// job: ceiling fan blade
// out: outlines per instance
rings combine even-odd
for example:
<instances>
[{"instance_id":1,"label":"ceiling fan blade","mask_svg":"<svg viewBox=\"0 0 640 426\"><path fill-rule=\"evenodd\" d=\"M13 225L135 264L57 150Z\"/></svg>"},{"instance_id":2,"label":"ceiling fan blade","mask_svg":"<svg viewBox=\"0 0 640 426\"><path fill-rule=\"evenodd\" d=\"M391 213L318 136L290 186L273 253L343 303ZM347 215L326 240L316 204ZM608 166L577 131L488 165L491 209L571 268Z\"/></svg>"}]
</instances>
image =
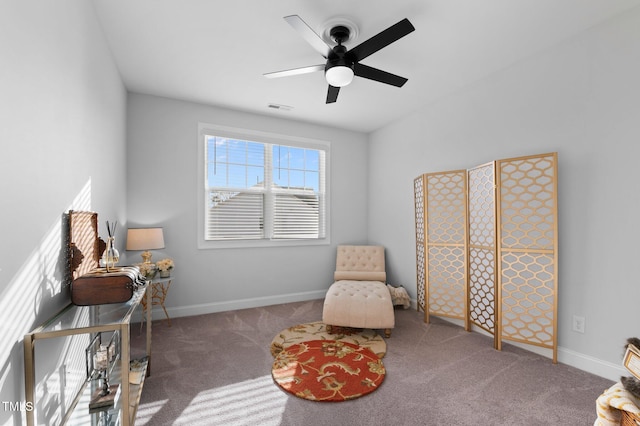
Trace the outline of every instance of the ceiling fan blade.
<instances>
[{"instance_id":1,"label":"ceiling fan blade","mask_svg":"<svg viewBox=\"0 0 640 426\"><path fill-rule=\"evenodd\" d=\"M347 54L355 63L365 58L401 38L414 31L414 27L407 18L405 18L392 26L363 42L349 51Z\"/></svg>"},{"instance_id":2,"label":"ceiling fan blade","mask_svg":"<svg viewBox=\"0 0 640 426\"><path fill-rule=\"evenodd\" d=\"M384 83L398 87L401 87L409 80L403 77L383 71L379 69L367 66L362 64L356 63L353 68L355 75L361 77Z\"/></svg>"},{"instance_id":3,"label":"ceiling fan blade","mask_svg":"<svg viewBox=\"0 0 640 426\"><path fill-rule=\"evenodd\" d=\"M326 65L324 64L317 65L304 67L286 70L274 72L267 73L263 74L264 77L269 78L276 78L292 76L297 75L310 73L318 71L324 71Z\"/></svg>"},{"instance_id":4,"label":"ceiling fan blade","mask_svg":"<svg viewBox=\"0 0 640 426\"><path fill-rule=\"evenodd\" d=\"M331 103L335 103L337 100L338 95L341 87L337 87L330 85L329 84L328 89L326 101L327 104Z\"/></svg>"},{"instance_id":5,"label":"ceiling fan blade","mask_svg":"<svg viewBox=\"0 0 640 426\"><path fill-rule=\"evenodd\" d=\"M318 34L310 27L297 15L292 15L284 17L284 18L309 44L325 58L328 58L328 56L331 51L331 47L326 44Z\"/></svg>"}]
</instances>

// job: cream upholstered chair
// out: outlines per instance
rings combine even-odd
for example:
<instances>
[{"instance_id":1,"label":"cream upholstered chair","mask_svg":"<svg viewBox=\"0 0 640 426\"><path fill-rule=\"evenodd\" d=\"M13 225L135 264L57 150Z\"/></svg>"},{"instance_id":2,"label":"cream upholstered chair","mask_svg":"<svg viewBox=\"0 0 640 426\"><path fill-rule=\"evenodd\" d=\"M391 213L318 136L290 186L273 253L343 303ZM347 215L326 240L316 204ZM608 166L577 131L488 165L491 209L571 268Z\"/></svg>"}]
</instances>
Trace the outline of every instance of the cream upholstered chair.
<instances>
[{"instance_id":1,"label":"cream upholstered chair","mask_svg":"<svg viewBox=\"0 0 640 426\"><path fill-rule=\"evenodd\" d=\"M323 321L330 333L332 326L339 326L374 329L383 329L386 337L390 337L392 329L395 325L394 308L390 293L386 285L384 246L363 246L341 245L337 247L336 269L334 275L335 282L330 286L325 298L323 310Z\"/></svg>"}]
</instances>

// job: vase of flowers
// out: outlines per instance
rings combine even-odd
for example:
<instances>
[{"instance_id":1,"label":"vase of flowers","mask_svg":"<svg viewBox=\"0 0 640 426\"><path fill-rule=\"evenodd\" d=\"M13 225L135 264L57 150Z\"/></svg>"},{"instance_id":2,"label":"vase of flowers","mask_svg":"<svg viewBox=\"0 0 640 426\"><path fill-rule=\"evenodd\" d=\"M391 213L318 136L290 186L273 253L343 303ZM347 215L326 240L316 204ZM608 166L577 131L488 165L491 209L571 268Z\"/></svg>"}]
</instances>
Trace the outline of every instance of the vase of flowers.
<instances>
[{"instance_id":1,"label":"vase of flowers","mask_svg":"<svg viewBox=\"0 0 640 426\"><path fill-rule=\"evenodd\" d=\"M139 268L140 272L146 279L151 280L155 277L157 271L156 266L155 264L151 263L142 263L137 265Z\"/></svg>"},{"instance_id":2,"label":"vase of flowers","mask_svg":"<svg viewBox=\"0 0 640 426\"><path fill-rule=\"evenodd\" d=\"M166 278L170 277L171 271L174 267L174 263L172 259L166 258L168 259L163 259L157 262L156 261L156 266L159 272L160 277L162 278Z\"/></svg>"}]
</instances>

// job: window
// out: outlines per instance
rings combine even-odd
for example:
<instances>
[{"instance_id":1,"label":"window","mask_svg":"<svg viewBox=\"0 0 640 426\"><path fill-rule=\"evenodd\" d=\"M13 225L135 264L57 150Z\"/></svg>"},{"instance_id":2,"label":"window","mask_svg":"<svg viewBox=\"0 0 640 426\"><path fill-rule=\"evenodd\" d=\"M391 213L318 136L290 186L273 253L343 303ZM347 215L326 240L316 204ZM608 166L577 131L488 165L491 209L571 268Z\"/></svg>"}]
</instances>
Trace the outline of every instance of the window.
<instances>
[{"instance_id":1,"label":"window","mask_svg":"<svg viewBox=\"0 0 640 426\"><path fill-rule=\"evenodd\" d=\"M327 168L329 145L325 142L201 124L199 133L201 149L200 162L204 184L201 189L200 247L250 246L329 243L326 238L328 225Z\"/></svg>"}]
</instances>

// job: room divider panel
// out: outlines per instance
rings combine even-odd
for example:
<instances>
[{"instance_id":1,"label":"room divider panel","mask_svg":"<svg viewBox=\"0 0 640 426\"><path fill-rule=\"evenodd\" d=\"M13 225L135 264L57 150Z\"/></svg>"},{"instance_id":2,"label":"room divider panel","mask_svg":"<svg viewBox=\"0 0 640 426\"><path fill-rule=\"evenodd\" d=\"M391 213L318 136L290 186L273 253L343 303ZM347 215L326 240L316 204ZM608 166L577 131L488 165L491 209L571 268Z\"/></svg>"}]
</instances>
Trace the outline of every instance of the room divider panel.
<instances>
[{"instance_id":1,"label":"room divider panel","mask_svg":"<svg viewBox=\"0 0 640 426\"><path fill-rule=\"evenodd\" d=\"M501 349L503 339L552 349L553 363L557 360L557 153L551 153L495 161L468 170L423 174L414 180L418 311L423 309L427 323L431 314L464 320L467 331L473 324L494 336L494 348Z\"/></svg>"},{"instance_id":2,"label":"room divider panel","mask_svg":"<svg viewBox=\"0 0 640 426\"><path fill-rule=\"evenodd\" d=\"M414 179L414 195L415 217L416 247L416 262L417 296L417 309L426 312L425 304L426 302L426 289L427 285L426 270L426 260L425 256L426 242L425 213L425 195L426 191L425 176L422 175Z\"/></svg>"},{"instance_id":3,"label":"room divider panel","mask_svg":"<svg viewBox=\"0 0 640 426\"><path fill-rule=\"evenodd\" d=\"M553 349L553 363L557 363L557 268L558 262L557 243L558 239L557 220L557 153L537 155L497 161L497 179L499 197L497 197L500 232L498 251L500 262L501 338Z\"/></svg>"},{"instance_id":4,"label":"room divider panel","mask_svg":"<svg viewBox=\"0 0 640 426\"><path fill-rule=\"evenodd\" d=\"M494 347L499 348L499 332L498 327L499 307L496 302L498 293L496 275L497 266L496 262L497 254L496 231L496 204L495 161L468 170L469 228L469 244L468 248L469 270L469 313L471 323L483 329L494 336Z\"/></svg>"},{"instance_id":5,"label":"room divider panel","mask_svg":"<svg viewBox=\"0 0 640 426\"><path fill-rule=\"evenodd\" d=\"M466 169L442 173L432 173L424 175L425 198L425 244L426 278L425 321L429 322L430 314L464 320L468 330L467 297L467 270L466 251L467 229L467 204Z\"/></svg>"}]
</instances>

